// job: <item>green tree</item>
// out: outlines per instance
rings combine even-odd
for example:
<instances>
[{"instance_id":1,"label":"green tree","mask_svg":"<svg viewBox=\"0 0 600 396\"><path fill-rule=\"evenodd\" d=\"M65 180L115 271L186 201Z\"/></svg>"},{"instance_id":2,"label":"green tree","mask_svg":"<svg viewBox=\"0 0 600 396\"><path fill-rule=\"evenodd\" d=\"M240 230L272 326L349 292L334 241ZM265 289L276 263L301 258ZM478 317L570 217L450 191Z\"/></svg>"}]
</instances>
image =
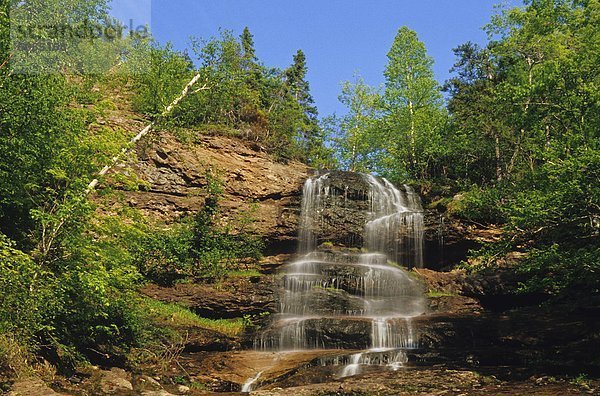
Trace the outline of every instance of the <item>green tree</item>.
<instances>
[{"instance_id":1,"label":"green tree","mask_svg":"<svg viewBox=\"0 0 600 396\"><path fill-rule=\"evenodd\" d=\"M600 99L597 88L600 83L598 56L600 33L600 5L599 1L534 0L525 2L525 7L502 10L487 28L493 41L483 50L466 45L459 48L459 61L455 70L458 74L450 83L450 107L454 126L470 145L470 155L480 162L495 156L496 173L489 168L480 173L487 187L468 192L463 203L464 214L492 217L505 223L506 239L492 247L495 256L510 250L521 250L527 255L516 270L527 276L522 290L541 292L553 295L598 290L598 245L600 209L600 190L598 186L599 142L597 130ZM492 266L494 260L481 260Z\"/></svg>"},{"instance_id":2,"label":"green tree","mask_svg":"<svg viewBox=\"0 0 600 396\"><path fill-rule=\"evenodd\" d=\"M254 37L250 31L248 27L245 27L242 34L240 38L242 47L243 54L242 55L245 69L250 70L256 65L257 58L255 48Z\"/></svg>"},{"instance_id":3,"label":"green tree","mask_svg":"<svg viewBox=\"0 0 600 396\"><path fill-rule=\"evenodd\" d=\"M180 92L192 77L194 66L185 54L174 50L172 44L168 43L163 47L151 42L139 42L132 50L127 62L126 67L134 78L135 89L137 94L134 100L134 109L154 119L158 117Z\"/></svg>"},{"instance_id":4,"label":"green tree","mask_svg":"<svg viewBox=\"0 0 600 396\"><path fill-rule=\"evenodd\" d=\"M481 48L476 44L469 42L456 48L454 52L458 60L450 71L457 74L445 83L444 89L451 94L448 105L448 109L451 114L454 131L453 139L449 143L454 144L451 158L450 171L454 177L463 178L480 183L495 179L499 182L503 176L503 154L508 148L506 142L511 130L506 122L506 109L502 109L496 105L497 99L496 88L503 75L489 48ZM495 111L488 110L495 107Z\"/></svg>"},{"instance_id":5,"label":"green tree","mask_svg":"<svg viewBox=\"0 0 600 396\"><path fill-rule=\"evenodd\" d=\"M293 59L293 63L285 72L287 86L291 95L300 107L303 116L296 125L297 132L297 138L306 153L310 153L314 148L322 143L319 138L318 112L312 96L310 92L310 86L307 80L308 68L306 62L306 56L302 50L298 50Z\"/></svg>"},{"instance_id":6,"label":"green tree","mask_svg":"<svg viewBox=\"0 0 600 396\"><path fill-rule=\"evenodd\" d=\"M388 55L388 63L385 69L385 90L383 96L383 104L385 111L385 125L388 142L393 143L389 150L389 155L386 167L393 169L392 163L398 161L403 165L404 169L395 169L396 176L400 176L402 172L409 172L412 177L426 177L429 158L427 154L428 148L439 144L440 127L443 115L442 108L442 98L439 87L434 78L432 69L433 61L427 54L425 46L418 38L416 33L405 26L398 31Z\"/></svg>"},{"instance_id":7,"label":"green tree","mask_svg":"<svg viewBox=\"0 0 600 396\"><path fill-rule=\"evenodd\" d=\"M339 99L348 109L348 114L337 120L336 126L338 130L334 139L342 165L349 171L376 171L379 162L379 158L385 145L379 132L381 114L380 105L381 98L379 92L365 83L362 77L358 77L354 83L345 82L342 87L342 92Z\"/></svg>"}]
</instances>

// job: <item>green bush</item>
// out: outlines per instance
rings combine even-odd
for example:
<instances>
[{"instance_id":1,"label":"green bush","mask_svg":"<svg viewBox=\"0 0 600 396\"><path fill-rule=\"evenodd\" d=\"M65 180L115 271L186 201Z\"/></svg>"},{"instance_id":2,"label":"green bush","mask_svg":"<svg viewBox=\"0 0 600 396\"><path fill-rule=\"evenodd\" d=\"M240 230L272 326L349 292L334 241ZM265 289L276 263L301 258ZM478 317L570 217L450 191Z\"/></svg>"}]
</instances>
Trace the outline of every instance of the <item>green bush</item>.
<instances>
[{"instance_id":1,"label":"green bush","mask_svg":"<svg viewBox=\"0 0 600 396\"><path fill-rule=\"evenodd\" d=\"M317 119L317 112L306 81L307 68L304 54L294 56L294 64L286 70L264 67L256 58L251 35L247 30L242 38L234 37L232 32L223 29L218 37L194 40L192 47L198 66L197 70L187 52L176 52L170 44L162 47L155 43L142 43L134 47L125 66L132 72L135 92L134 109L155 120L179 94L195 73L200 75L199 81L168 117L159 120L165 128L192 130L198 133L221 134L240 137L257 143L280 159L316 160L322 156L333 156L324 146ZM180 134L185 140L194 140L187 134Z\"/></svg>"},{"instance_id":2,"label":"green bush","mask_svg":"<svg viewBox=\"0 0 600 396\"><path fill-rule=\"evenodd\" d=\"M245 213L222 225L219 202L222 194L222 185L218 179L208 173L205 203L202 209L195 215L166 230L159 230L147 234L141 248L137 251L135 261L139 269L144 276L160 284L170 285L178 281L189 279L196 279L210 282L220 280L232 272L250 268L262 257L263 243L261 239L253 234L248 227L252 220L250 213Z\"/></svg>"},{"instance_id":3,"label":"green bush","mask_svg":"<svg viewBox=\"0 0 600 396\"><path fill-rule=\"evenodd\" d=\"M527 258L517 268L517 272L528 276L519 291L526 292L539 292L555 296L568 293L575 294L588 291L600 292L600 248L593 247L574 249L556 244L549 247L532 249Z\"/></svg>"},{"instance_id":4,"label":"green bush","mask_svg":"<svg viewBox=\"0 0 600 396\"><path fill-rule=\"evenodd\" d=\"M475 187L448 203L448 212L452 215L464 219L477 222L501 224L505 222L505 218L502 209L502 194L499 188L482 189Z\"/></svg>"},{"instance_id":5,"label":"green bush","mask_svg":"<svg viewBox=\"0 0 600 396\"><path fill-rule=\"evenodd\" d=\"M48 314L57 303L53 295L54 281L51 273L44 270L26 254L14 248L14 243L0 232L0 291L0 333L15 334L26 343L31 342L33 337L41 331L51 329L46 322Z\"/></svg>"},{"instance_id":6,"label":"green bush","mask_svg":"<svg viewBox=\"0 0 600 396\"><path fill-rule=\"evenodd\" d=\"M181 279L185 279L193 274L194 263L190 255L191 228L187 221L183 223L175 225L168 229L158 230L145 236L143 246L140 247L135 254L135 261L141 273L147 278L159 284L170 285Z\"/></svg>"},{"instance_id":7,"label":"green bush","mask_svg":"<svg viewBox=\"0 0 600 396\"><path fill-rule=\"evenodd\" d=\"M152 118L158 118L166 108L181 92L193 75L192 65L190 60L186 58L185 54L176 51L171 44L161 47L153 43L142 42L133 49L126 66L134 77L134 88L136 93L133 104L134 109Z\"/></svg>"}]
</instances>

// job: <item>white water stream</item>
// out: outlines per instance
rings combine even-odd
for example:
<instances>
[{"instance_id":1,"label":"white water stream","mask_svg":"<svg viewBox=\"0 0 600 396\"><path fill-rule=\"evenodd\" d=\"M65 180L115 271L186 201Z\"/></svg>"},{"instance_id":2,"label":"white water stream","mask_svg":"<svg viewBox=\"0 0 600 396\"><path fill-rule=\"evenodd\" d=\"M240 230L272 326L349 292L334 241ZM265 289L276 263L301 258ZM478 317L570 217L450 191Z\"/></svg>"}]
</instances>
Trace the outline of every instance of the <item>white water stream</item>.
<instances>
[{"instance_id":1,"label":"white water stream","mask_svg":"<svg viewBox=\"0 0 600 396\"><path fill-rule=\"evenodd\" d=\"M342 364L337 377L343 377L360 374L364 366L376 366L396 370L407 362L406 351L418 347L418 334L410 319L425 312L425 300L420 286L404 268L421 267L423 263L423 212L418 195L408 186L397 188L386 180L369 175L361 175L367 188L363 195L368 207L367 220L364 226L364 242L363 251L317 249L319 225L324 221L323 214L326 208L331 208L334 194L339 194L339 189L332 188L330 182L333 175L327 174L307 179L303 191L300 237L299 259L285 266L283 275L284 291L281 297L279 311L271 326L256 339L255 348L261 350L293 351L311 349L365 349L360 353L353 354L332 364ZM259 375L249 380L247 390L258 380Z\"/></svg>"},{"instance_id":2,"label":"white water stream","mask_svg":"<svg viewBox=\"0 0 600 396\"><path fill-rule=\"evenodd\" d=\"M257 373L254 377L252 377L246 381L246 383L242 385L241 392L244 393L248 393L252 391L255 384L258 380L262 374L263 373L262 371Z\"/></svg>"}]
</instances>

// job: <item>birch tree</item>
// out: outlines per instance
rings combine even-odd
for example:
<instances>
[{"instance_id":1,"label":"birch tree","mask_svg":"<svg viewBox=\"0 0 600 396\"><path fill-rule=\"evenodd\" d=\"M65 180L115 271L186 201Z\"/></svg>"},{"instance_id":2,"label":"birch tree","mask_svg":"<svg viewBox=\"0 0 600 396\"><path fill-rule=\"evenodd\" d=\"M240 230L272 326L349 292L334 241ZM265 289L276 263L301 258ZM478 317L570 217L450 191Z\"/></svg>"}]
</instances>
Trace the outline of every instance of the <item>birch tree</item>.
<instances>
[{"instance_id":1,"label":"birch tree","mask_svg":"<svg viewBox=\"0 0 600 396\"><path fill-rule=\"evenodd\" d=\"M425 176L426 170L426 159L421 155L427 144L431 144L439 125L442 106L442 98L438 84L434 78L432 67L434 62L427 54L424 43L419 40L417 34L406 27L401 27L398 32L388 55L388 63L385 69L385 89L383 97L383 104L386 115L385 123L389 141L394 143L389 149L389 161L401 163L410 176L415 177Z\"/></svg>"}]
</instances>

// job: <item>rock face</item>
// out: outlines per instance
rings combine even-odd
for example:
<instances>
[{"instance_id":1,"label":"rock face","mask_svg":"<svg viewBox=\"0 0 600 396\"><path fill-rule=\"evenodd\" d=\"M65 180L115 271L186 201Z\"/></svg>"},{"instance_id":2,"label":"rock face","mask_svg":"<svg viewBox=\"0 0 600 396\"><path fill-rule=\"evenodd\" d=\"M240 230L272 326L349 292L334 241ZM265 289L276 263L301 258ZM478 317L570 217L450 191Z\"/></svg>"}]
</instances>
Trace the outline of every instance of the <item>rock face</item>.
<instances>
[{"instance_id":1,"label":"rock face","mask_svg":"<svg viewBox=\"0 0 600 396\"><path fill-rule=\"evenodd\" d=\"M133 166L133 170L141 180L147 183L145 191L125 192L127 203L147 215L170 222L182 216L198 211L204 203L205 188L207 184L206 172L211 172L221 179L224 189L224 196L221 204L225 218L249 212L255 232L265 237L270 248L276 251L294 250L289 246L295 243L302 186L309 173L308 167L298 162L281 163L276 161L269 155L241 140L220 136L198 135L193 143L187 144L168 134L163 134L153 139L140 143L136 150L139 161Z\"/></svg>"},{"instance_id":2,"label":"rock face","mask_svg":"<svg viewBox=\"0 0 600 396\"><path fill-rule=\"evenodd\" d=\"M424 239L424 257L425 267L436 270L447 271L467 258L469 250L480 248L483 243L498 241L502 234L502 228L493 226L487 227L476 224L471 224L450 217L443 212L437 209L426 209L424 215L425 226Z\"/></svg>"},{"instance_id":3,"label":"rock face","mask_svg":"<svg viewBox=\"0 0 600 396\"><path fill-rule=\"evenodd\" d=\"M40 379L34 378L19 381L14 384L10 392L8 392L8 396L60 396L65 394L55 392L49 387Z\"/></svg>"},{"instance_id":4,"label":"rock face","mask_svg":"<svg viewBox=\"0 0 600 396\"><path fill-rule=\"evenodd\" d=\"M361 174L351 172L331 171L326 179L321 180L322 187L328 189L328 193L320 197L326 201L321 203L321 208L318 214L319 218L313 225L309 232L317 236L317 244L328 242L349 247L362 247L364 243L363 238L365 225L368 219L369 207L369 195L370 186Z\"/></svg>"},{"instance_id":5,"label":"rock face","mask_svg":"<svg viewBox=\"0 0 600 396\"><path fill-rule=\"evenodd\" d=\"M258 315L264 312L273 312L276 304L274 291L277 286L275 278L271 276L264 276L259 279L236 279L225 281L218 290L213 285L192 284L186 283L178 284L173 287L162 287L155 285L147 285L142 289L142 293L152 298L169 303L176 303L187 307L202 317L213 319L226 319L239 318L248 315Z\"/></svg>"},{"instance_id":6,"label":"rock face","mask_svg":"<svg viewBox=\"0 0 600 396\"><path fill-rule=\"evenodd\" d=\"M393 255L395 252L389 239L397 239L396 243L403 244L402 235L420 232L423 218L421 214L422 210L420 199L411 187L406 185L393 186L389 181L369 174L341 171L330 171L313 178L305 185L303 193L305 198L303 210L313 220L306 224L302 224L306 233L316 238L315 244L318 245L326 242L350 248L366 248ZM373 235L386 242L381 245L374 243ZM386 234L395 230L396 235ZM418 222L414 215L419 214Z\"/></svg>"},{"instance_id":7,"label":"rock face","mask_svg":"<svg viewBox=\"0 0 600 396\"><path fill-rule=\"evenodd\" d=\"M234 138L221 136L197 135L192 143L184 143L171 134L163 133L139 144L136 149L138 161L131 168L146 186L139 191L124 191L125 200L128 205L140 210L145 214L169 223L183 216L197 212L204 204L207 171L217 175L223 183L224 195L221 203L224 220L246 214L253 220L250 226L267 241L268 254L287 253L295 252L303 182L313 173L306 165L292 161L287 163L277 162L273 157L251 143ZM359 247L363 245L364 226L367 219L369 186L364 177L354 173L334 171L329 186L333 193L327 206L322 215L319 243L330 242L347 246ZM443 218L435 209L425 212L425 267L438 269L445 268L461 261L468 250L477 246L476 242L464 237L472 230Z\"/></svg>"}]
</instances>

